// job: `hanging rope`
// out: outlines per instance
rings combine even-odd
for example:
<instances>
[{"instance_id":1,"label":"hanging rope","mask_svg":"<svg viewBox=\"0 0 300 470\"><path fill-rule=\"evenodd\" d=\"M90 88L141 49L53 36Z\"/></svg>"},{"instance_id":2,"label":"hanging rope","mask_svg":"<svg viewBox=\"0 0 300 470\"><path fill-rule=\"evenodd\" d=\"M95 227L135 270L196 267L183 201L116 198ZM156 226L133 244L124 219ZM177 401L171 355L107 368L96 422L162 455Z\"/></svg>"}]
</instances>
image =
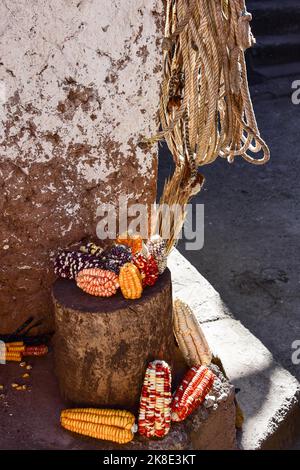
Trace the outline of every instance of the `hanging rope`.
<instances>
[{"instance_id":1,"label":"hanging rope","mask_svg":"<svg viewBox=\"0 0 300 470\"><path fill-rule=\"evenodd\" d=\"M203 184L203 177L197 173L197 168L215 161L218 156L227 159L231 164L238 155L253 164L260 165L266 163L270 156L269 149L261 137L257 125L249 92L244 51L255 43L250 27L251 15L246 11L245 0L167 0L166 11L165 37L163 43L163 59L164 69L160 105L160 119L162 131L147 141L151 145L165 138L173 157L176 167L174 175L167 183L160 203L169 204L175 200L184 206ZM169 242L169 249L173 246L177 236L175 231ZM158 224L162 224L163 214ZM178 226L184 222L178 220Z\"/></svg>"}]
</instances>

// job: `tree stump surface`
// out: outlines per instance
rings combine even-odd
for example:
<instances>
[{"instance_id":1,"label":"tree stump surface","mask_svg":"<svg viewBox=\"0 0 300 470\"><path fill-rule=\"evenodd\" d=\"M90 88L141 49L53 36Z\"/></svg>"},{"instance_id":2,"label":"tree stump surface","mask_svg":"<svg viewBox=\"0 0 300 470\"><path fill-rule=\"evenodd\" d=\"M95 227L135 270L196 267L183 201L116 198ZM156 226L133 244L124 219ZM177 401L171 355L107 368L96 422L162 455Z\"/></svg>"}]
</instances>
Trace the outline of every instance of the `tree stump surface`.
<instances>
[{"instance_id":1,"label":"tree stump surface","mask_svg":"<svg viewBox=\"0 0 300 470\"><path fill-rule=\"evenodd\" d=\"M146 368L149 362L155 359L163 359L173 366L177 348L174 341L172 323L172 291L170 271L167 269L153 287L146 287L141 298L136 300L125 300L120 291L115 296L108 298L102 298L90 296L79 289L74 281L59 279L54 283L52 295L54 303L56 331L54 339L55 365L61 391L65 399L80 405L121 407L135 410L138 406L142 385Z\"/></svg>"}]
</instances>

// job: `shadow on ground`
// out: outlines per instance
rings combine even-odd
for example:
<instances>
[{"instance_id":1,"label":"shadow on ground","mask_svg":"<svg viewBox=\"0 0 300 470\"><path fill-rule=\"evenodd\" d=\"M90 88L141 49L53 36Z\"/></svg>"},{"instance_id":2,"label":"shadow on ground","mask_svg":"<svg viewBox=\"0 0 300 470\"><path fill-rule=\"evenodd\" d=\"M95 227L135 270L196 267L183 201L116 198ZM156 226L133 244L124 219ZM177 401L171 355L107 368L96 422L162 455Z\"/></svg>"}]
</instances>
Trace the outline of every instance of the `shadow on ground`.
<instances>
[{"instance_id":1,"label":"shadow on ground","mask_svg":"<svg viewBox=\"0 0 300 470\"><path fill-rule=\"evenodd\" d=\"M254 335L258 337L280 363L300 380L300 366L292 363L292 342L300 338L299 302L300 298L299 277L300 188L299 184L300 170L299 145L300 121L300 106L293 105L289 96L281 98L256 100L255 109L261 133L271 148L271 160L266 166L253 166L238 158L232 166L220 158L213 165L202 167L207 182L202 192L193 200L193 204L200 203L205 204L205 241L203 249L199 251L187 251L183 241L179 242L178 249L219 292L232 314L244 324ZM160 153L159 190L161 191L164 178L170 173L171 159L164 147Z\"/></svg>"}]
</instances>

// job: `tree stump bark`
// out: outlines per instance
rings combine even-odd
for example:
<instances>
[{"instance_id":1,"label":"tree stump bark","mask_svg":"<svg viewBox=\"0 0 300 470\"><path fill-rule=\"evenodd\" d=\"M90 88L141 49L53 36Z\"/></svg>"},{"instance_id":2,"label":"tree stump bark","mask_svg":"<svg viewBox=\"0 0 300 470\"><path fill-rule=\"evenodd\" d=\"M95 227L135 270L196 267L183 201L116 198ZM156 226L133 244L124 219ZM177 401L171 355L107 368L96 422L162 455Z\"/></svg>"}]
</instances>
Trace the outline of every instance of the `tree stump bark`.
<instances>
[{"instance_id":1,"label":"tree stump bark","mask_svg":"<svg viewBox=\"0 0 300 470\"><path fill-rule=\"evenodd\" d=\"M56 329L54 344L56 371L62 395L75 404L118 407L136 409L138 405L146 367L150 360L163 359L173 366L176 346L173 335L172 322L172 292L170 271L167 269L154 286L145 288L141 300L125 300L119 290L116 296L107 299L90 296L79 289L73 281L58 279L53 286L53 295Z\"/></svg>"}]
</instances>

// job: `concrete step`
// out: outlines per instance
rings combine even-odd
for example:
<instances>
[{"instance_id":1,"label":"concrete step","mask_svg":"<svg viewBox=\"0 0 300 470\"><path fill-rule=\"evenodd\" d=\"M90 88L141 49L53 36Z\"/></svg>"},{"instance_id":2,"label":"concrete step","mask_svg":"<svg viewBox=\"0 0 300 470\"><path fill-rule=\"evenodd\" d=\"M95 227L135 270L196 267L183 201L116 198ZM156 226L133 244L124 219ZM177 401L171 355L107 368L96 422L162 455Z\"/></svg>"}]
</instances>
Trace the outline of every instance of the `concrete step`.
<instances>
[{"instance_id":1,"label":"concrete step","mask_svg":"<svg viewBox=\"0 0 300 470\"><path fill-rule=\"evenodd\" d=\"M254 62L254 67L278 64L284 64L292 62L298 62L300 59L300 33L293 33L295 34L275 35L257 36L256 38L257 44L252 48L251 52Z\"/></svg>"},{"instance_id":2,"label":"concrete step","mask_svg":"<svg viewBox=\"0 0 300 470\"><path fill-rule=\"evenodd\" d=\"M180 298L189 304L194 310L214 353L220 357L231 382L240 389L238 400L243 410L245 418L243 429L238 436L240 449L274 449L289 448L300 433L300 410L299 406L300 386L299 382L276 361L268 349L239 322L235 320L215 289L209 283L176 249L172 251L169 261L169 267L172 273L173 285L173 295Z\"/></svg>"},{"instance_id":3,"label":"concrete step","mask_svg":"<svg viewBox=\"0 0 300 470\"><path fill-rule=\"evenodd\" d=\"M296 62L294 62L282 65L283 64L277 64L266 66L261 66L257 72L260 73L263 78L268 80L270 79L274 79L282 77L292 77L290 76L300 77L300 61Z\"/></svg>"},{"instance_id":4,"label":"concrete step","mask_svg":"<svg viewBox=\"0 0 300 470\"><path fill-rule=\"evenodd\" d=\"M269 35L289 33L295 33L299 30L300 16L300 4L298 0L286 0L279 2L266 0L254 1L252 0L247 3L247 10L252 13L253 19L251 24L254 35Z\"/></svg>"},{"instance_id":5,"label":"concrete step","mask_svg":"<svg viewBox=\"0 0 300 470\"><path fill-rule=\"evenodd\" d=\"M282 76L284 77L271 78L264 80L260 83L251 84L250 89L251 93L251 97L254 103L258 100L269 99L274 99L278 98L291 96L294 90L292 88L292 84L294 80L298 79L299 75L295 75L291 76Z\"/></svg>"}]
</instances>

